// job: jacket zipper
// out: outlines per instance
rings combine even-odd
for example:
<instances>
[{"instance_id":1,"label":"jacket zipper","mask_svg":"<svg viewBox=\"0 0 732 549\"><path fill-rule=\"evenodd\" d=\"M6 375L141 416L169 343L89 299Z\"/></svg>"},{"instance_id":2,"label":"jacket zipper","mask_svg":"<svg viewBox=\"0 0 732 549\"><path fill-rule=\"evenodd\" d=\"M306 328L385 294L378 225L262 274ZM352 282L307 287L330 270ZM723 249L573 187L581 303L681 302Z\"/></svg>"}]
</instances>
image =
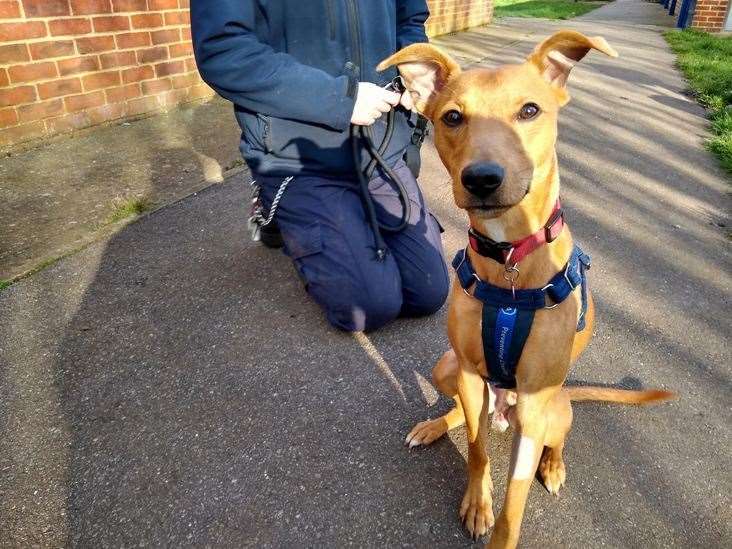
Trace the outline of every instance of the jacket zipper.
<instances>
[{"instance_id":1,"label":"jacket zipper","mask_svg":"<svg viewBox=\"0 0 732 549\"><path fill-rule=\"evenodd\" d=\"M263 115L258 115L264 123L263 131L262 135L266 153L271 153L273 150L272 146L271 133L271 120L269 116Z\"/></svg>"},{"instance_id":2,"label":"jacket zipper","mask_svg":"<svg viewBox=\"0 0 732 549\"><path fill-rule=\"evenodd\" d=\"M328 21L329 23L329 36L331 41L335 41L336 37L336 7L334 4L334 0L326 0Z\"/></svg>"},{"instance_id":3,"label":"jacket zipper","mask_svg":"<svg viewBox=\"0 0 732 549\"><path fill-rule=\"evenodd\" d=\"M360 80L362 71L363 55L362 56L359 22L359 16L357 0L347 0L349 23L349 29L351 37L351 41L353 60L355 66L355 76Z\"/></svg>"}]
</instances>

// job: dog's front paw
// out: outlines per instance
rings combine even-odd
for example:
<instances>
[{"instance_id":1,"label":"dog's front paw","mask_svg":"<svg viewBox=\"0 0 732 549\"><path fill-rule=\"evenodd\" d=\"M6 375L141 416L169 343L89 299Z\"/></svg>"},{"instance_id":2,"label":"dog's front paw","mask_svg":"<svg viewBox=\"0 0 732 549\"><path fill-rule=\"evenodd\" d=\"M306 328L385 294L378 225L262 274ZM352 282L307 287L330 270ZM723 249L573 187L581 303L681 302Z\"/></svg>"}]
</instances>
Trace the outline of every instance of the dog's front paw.
<instances>
[{"instance_id":1,"label":"dog's front paw","mask_svg":"<svg viewBox=\"0 0 732 549\"><path fill-rule=\"evenodd\" d=\"M474 539L487 533L494 523L494 515L492 509L492 484L488 475L485 479L474 482L470 482L462 501L460 509L460 516L464 524Z\"/></svg>"},{"instance_id":2,"label":"dog's front paw","mask_svg":"<svg viewBox=\"0 0 732 549\"><path fill-rule=\"evenodd\" d=\"M421 445L428 445L445 434L448 429L445 419L441 417L436 419L423 421L415 425L405 439L405 445L408 445L410 448Z\"/></svg>"}]
</instances>

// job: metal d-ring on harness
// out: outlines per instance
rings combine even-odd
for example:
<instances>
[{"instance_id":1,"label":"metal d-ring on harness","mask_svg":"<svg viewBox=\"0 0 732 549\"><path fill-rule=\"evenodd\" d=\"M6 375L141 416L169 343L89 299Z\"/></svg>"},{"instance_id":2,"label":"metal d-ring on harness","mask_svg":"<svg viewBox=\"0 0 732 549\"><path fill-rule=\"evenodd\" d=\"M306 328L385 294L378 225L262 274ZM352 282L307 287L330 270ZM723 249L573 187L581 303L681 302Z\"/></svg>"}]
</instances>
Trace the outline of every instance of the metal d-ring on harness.
<instances>
[{"instance_id":1,"label":"metal d-ring on harness","mask_svg":"<svg viewBox=\"0 0 732 549\"><path fill-rule=\"evenodd\" d=\"M376 242L376 256L378 260L384 260L388 249L380 231L395 233L403 230L407 225L411 216L411 206L407 191L403 183L399 177L383 158L392 138L395 126L396 111L393 109L388 112L386 130L382 141L377 149L373 141L373 134L370 126L351 126L351 146L362 198ZM397 188L399 199L403 208L401 220L397 225L390 226L379 222L377 217L373 199L368 188L369 181L378 165L388 178L392 180ZM401 77L397 76L384 88L399 93L404 93L405 87ZM361 144L372 158L364 170L360 169L359 161L360 157L359 150Z\"/></svg>"}]
</instances>

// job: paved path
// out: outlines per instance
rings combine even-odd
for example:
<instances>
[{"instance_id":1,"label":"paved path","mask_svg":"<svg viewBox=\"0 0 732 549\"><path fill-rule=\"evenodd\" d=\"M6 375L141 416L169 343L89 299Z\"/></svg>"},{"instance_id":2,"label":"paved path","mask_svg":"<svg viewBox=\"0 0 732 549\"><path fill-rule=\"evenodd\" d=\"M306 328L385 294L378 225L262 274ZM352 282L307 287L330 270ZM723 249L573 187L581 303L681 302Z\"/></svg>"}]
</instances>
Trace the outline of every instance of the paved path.
<instances>
[{"instance_id":1,"label":"paved path","mask_svg":"<svg viewBox=\"0 0 732 549\"><path fill-rule=\"evenodd\" d=\"M243 220L246 183L236 177L162 210L0 294L0 546L191 546L322 547L367 546L459 547L472 545L459 526L456 510L464 487L464 433L461 429L429 448L409 452L400 444L412 423L448 408L427 381L431 365L447 347L444 310L430 319L401 321L366 338L331 331L305 295L285 257L248 243ZM571 77L573 100L562 116L559 152L569 224L595 262L591 274L599 315L595 340L570 375L573 380L674 389L681 399L669 405L645 409L579 404L567 449L568 485L558 499L548 495L537 482L532 486L522 539L524 547L730 547L730 528L730 260L727 221L729 185L701 144L707 128L702 110L684 95L685 86L656 27L637 24L659 16L658 5L623 0L569 23L515 20L443 40L467 62L494 63L519 59L542 36L561 26L606 36L622 55L616 61L593 53ZM450 254L465 243L465 217L451 205L449 186L433 150L426 148L424 183L428 199L446 226L445 244ZM503 495L510 437L497 434L490 444L498 503Z\"/></svg>"}]
</instances>

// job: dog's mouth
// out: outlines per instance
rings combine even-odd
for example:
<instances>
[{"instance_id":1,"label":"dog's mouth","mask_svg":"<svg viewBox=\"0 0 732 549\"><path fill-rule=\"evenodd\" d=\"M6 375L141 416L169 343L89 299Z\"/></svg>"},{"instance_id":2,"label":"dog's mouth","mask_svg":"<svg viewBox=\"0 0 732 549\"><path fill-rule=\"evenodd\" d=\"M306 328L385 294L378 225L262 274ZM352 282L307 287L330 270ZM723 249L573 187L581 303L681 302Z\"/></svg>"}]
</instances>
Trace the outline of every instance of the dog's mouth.
<instances>
[{"instance_id":1,"label":"dog's mouth","mask_svg":"<svg viewBox=\"0 0 732 549\"><path fill-rule=\"evenodd\" d=\"M511 208L514 205L477 204L479 205L472 204L462 207L469 213L475 214L481 217L490 218L498 217Z\"/></svg>"},{"instance_id":2,"label":"dog's mouth","mask_svg":"<svg viewBox=\"0 0 732 549\"><path fill-rule=\"evenodd\" d=\"M511 205L502 205L484 204L479 205L472 205L466 206L465 210L472 211L477 211L490 213L493 212L500 212L505 211L512 207Z\"/></svg>"}]
</instances>

